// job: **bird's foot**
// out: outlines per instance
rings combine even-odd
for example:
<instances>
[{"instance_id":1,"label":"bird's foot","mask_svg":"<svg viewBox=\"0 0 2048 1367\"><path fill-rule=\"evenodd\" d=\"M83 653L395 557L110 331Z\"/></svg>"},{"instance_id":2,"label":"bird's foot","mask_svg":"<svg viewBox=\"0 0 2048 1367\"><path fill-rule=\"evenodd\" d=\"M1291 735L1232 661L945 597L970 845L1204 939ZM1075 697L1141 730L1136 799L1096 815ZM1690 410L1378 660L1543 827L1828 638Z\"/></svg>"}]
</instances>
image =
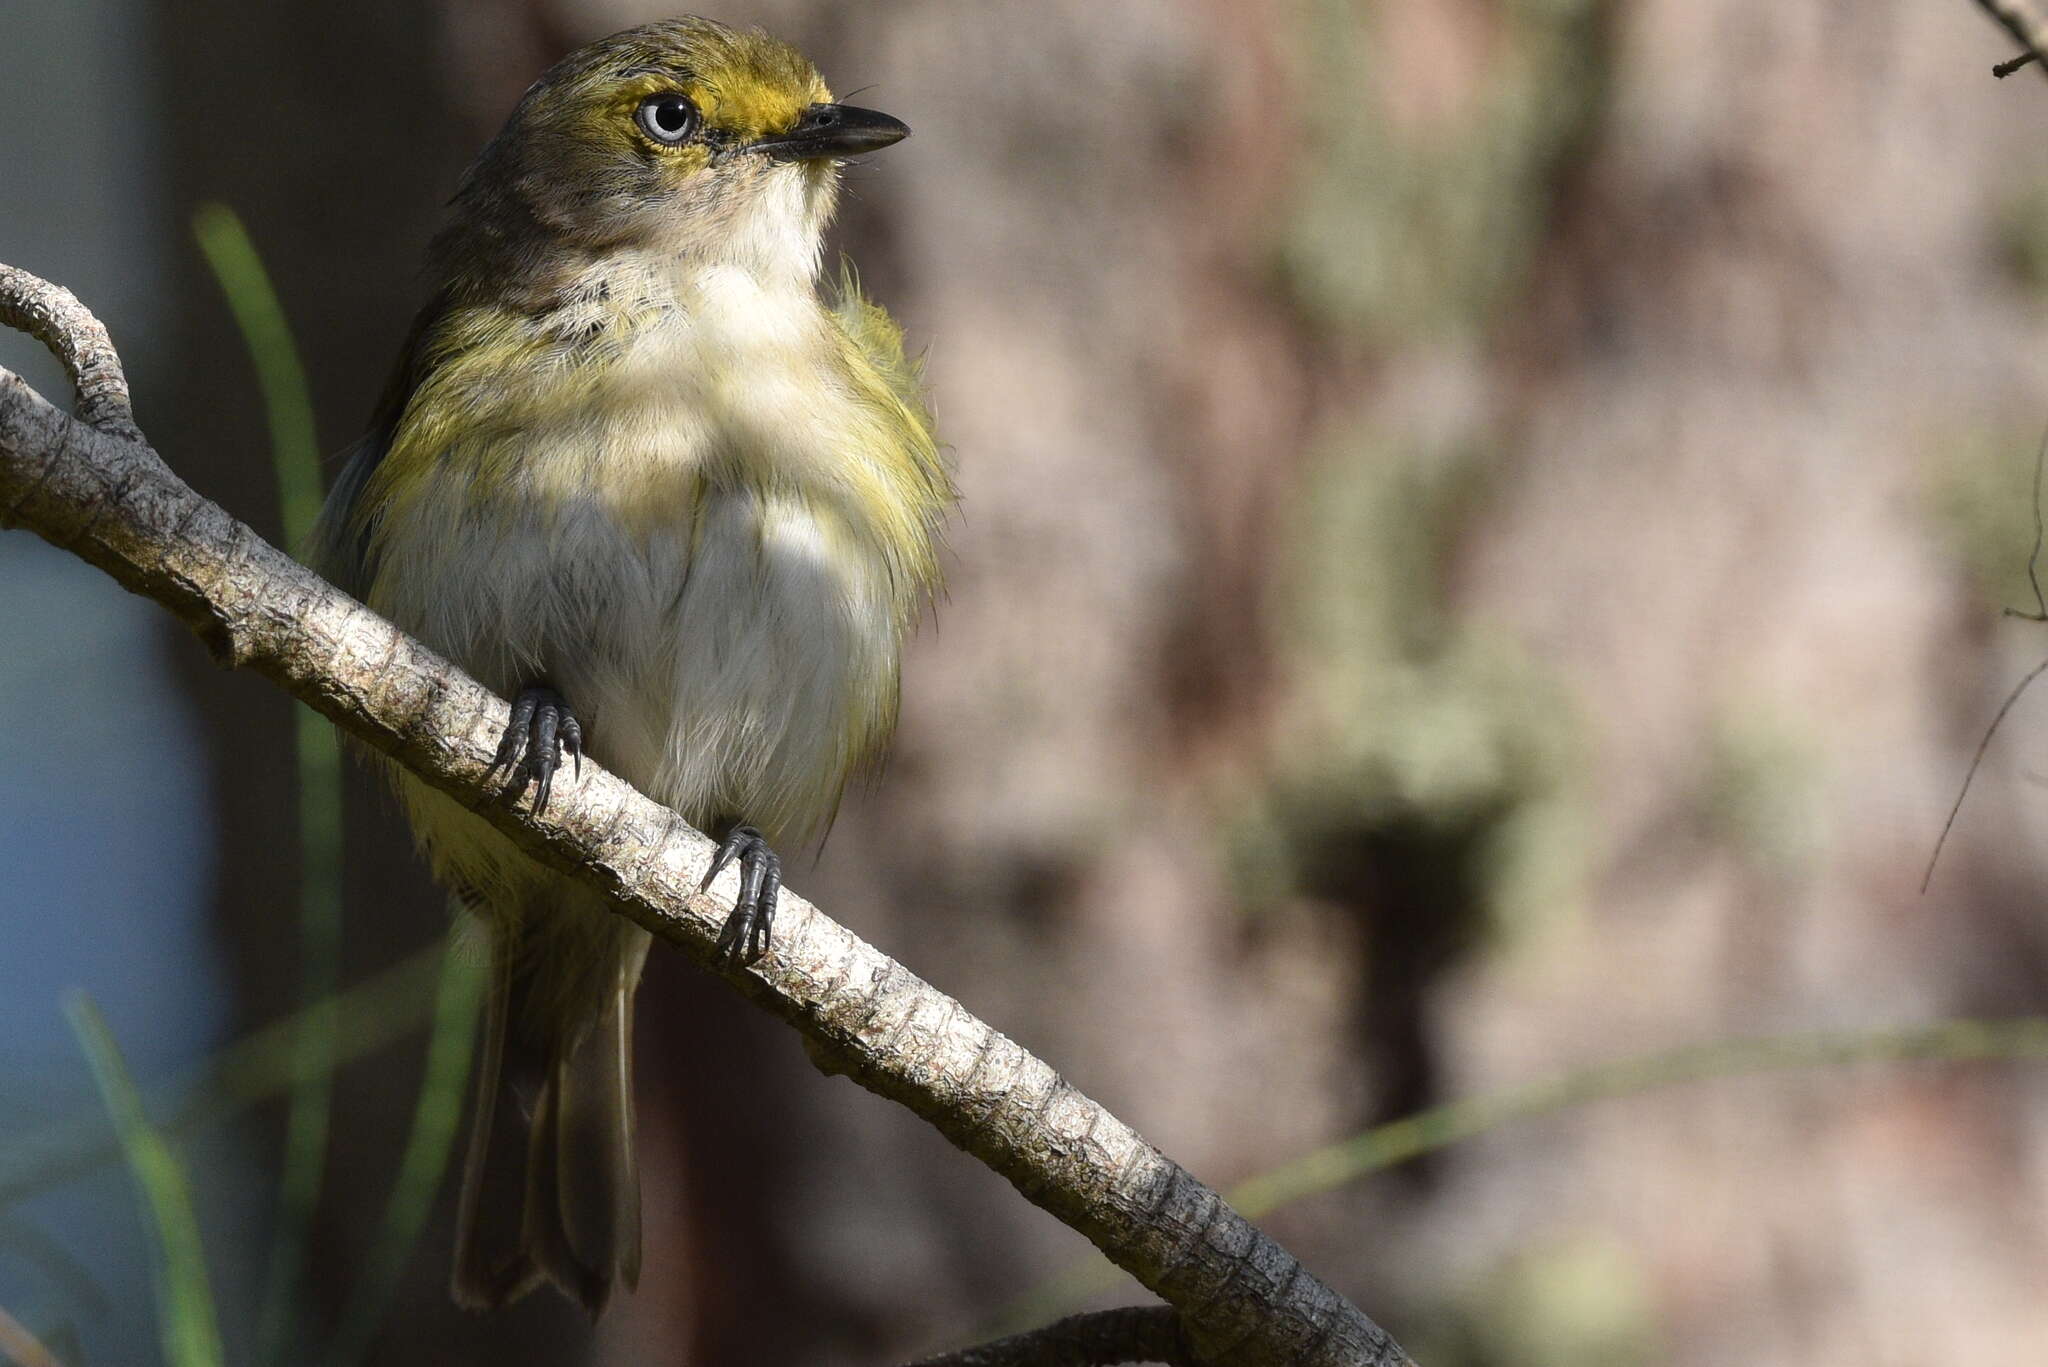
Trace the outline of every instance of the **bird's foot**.
<instances>
[{"instance_id":1,"label":"bird's foot","mask_svg":"<svg viewBox=\"0 0 2048 1367\"><path fill-rule=\"evenodd\" d=\"M727 832L700 887L701 892L736 858L740 864L740 892L717 940L717 957L731 966L744 967L761 958L768 948L781 882L781 859L770 849L761 833L751 826L739 825Z\"/></svg>"},{"instance_id":2,"label":"bird's foot","mask_svg":"<svg viewBox=\"0 0 2048 1367\"><path fill-rule=\"evenodd\" d=\"M575 773L580 779L580 762L583 749L583 728L560 693L543 685L529 685L521 690L512 707L510 717L488 774L504 769L508 775L507 798L515 802L530 784L535 787L534 811L544 811L550 797L553 779L562 764L564 752L574 757Z\"/></svg>"}]
</instances>

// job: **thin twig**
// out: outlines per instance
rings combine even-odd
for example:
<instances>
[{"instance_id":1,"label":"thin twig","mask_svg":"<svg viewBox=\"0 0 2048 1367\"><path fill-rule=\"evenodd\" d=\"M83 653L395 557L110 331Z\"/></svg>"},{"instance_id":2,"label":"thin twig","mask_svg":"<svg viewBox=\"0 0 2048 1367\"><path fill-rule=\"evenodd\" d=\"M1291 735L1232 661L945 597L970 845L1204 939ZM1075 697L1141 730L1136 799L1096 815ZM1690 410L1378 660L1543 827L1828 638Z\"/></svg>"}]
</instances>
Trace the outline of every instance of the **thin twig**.
<instances>
[{"instance_id":1,"label":"thin twig","mask_svg":"<svg viewBox=\"0 0 2048 1367\"><path fill-rule=\"evenodd\" d=\"M2026 0L1977 0L1978 6L2005 28L2026 50L2023 54L1993 68L1994 75L2002 77L2031 62L2040 63L2048 53L2048 22ZM2044 75L2048 75L2048 64L2043 64Z\"/></svg>"},{"instance_id":2,"label":"thin twig","mask_svg":"<svg viewBox=\"0 0 2048 1367\"><path fill-rule=\"evenodd\" d=\"M594 763L555 796L545 816L504 801L492 766L508 703L273 547L184 484L142 440L123 440L63 415L14 375L0 369L0 525L25 525L166 607L204 640L224 664L255 670L482 817L535 858L607 894L616 909L805 1034L817 1063L912 1109L1180 1311L1187 1339L1205 1361L1239 1367L1402 1367L1408 1360L1393 1339L1214 1193L1035 1057L795 894L784 891L772 952L749 970L721 967L717 944L738 873L721 877L716 898L696 894L715 848L708 838ZM0 284L34 296L56 288L13 271Z\"/></svg>"},{"instance_id":3,"label":"thin twig","mask_svg":"<svg viewBox=\"0 0 2048 1367\"><path fill-rule=\"evenodd\" d=\"M1923 896L1928 890L1941 854L1957 820L1965 798L1994 737L2009 711L2037 678L2048 669L2048 659L2026 674L2008 694L1981 738L1925 869L1920 890ZM2044 431L2042 442L2038 448L2032 486L2033 543L2027 565L2029 583L2036 597L2037 608L2032 613L2010 607L2003 608L2003 615L2033 622L2048 622L2048 597L2044 597L2040 573L2040 564L2048 531L2044 531L2043 494L2043 474L2048 465L2048 431Z\"/></svg>"},{"instance_id":4,"label":"thin twig","mask_svg":"<svg viewBox=\"0 0 2048 1367\"><path fill-rule=\"evenodd\" d=\"M2006 696L1980 741L1925 869L1920 890L1923 895L1928 891L1937 864L1946 842L1954 827L1975 776L1994 737L2010 711L2035 680L2048 670L2048 660L2043 660L2027 673Z\"/></svg>"},{"instance_id":5,"label":"thin twig","mask_svg":"<svg viewBox=\"0 0 2048 1367\"><path fill-rule=\"evenodd\" d=\"M2034 537L2027 565L2028 578L2037 603L2036 611L2031 613L2008 607L2003 610L2004 615L2037 622L2048 622L2048 597L2044 597L2040 574L2040 564L2048 531L2044 531L2043 492L2043 470L2048 467L2048 429L2044 431L2038 450L2032 485L2032 513Z\"/></svg>"}]
</instances>

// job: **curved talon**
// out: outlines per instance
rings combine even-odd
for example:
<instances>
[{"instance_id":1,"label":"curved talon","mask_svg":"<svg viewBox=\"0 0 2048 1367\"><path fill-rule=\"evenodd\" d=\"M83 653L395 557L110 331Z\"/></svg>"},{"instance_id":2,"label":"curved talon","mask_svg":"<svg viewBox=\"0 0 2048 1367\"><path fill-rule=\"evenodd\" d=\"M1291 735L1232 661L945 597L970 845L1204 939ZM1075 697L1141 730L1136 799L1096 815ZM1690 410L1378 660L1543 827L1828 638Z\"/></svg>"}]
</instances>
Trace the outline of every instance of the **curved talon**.
<instances>
[{"instance_id":1,"label":"curved talon","mask_svg":"<svg viewBox=\"0 0 2048 1367\"><path fill-rule=\"evenodd\" d=\"M503 768L511 775L515 775L517 763L527 748L528 730L538 702L538 690L524 690L514 701L510 717L492 764L487 772L486 778Z\"/></svg>"},{"instance_id":2,"label":"curved talon","mask_svg":"<svg viewBox=\"0 0 2048 1367\"><path fill-rule=\"evenodd\" d=\"M528 753L540 761L537 766L529 765L529 771L538 766L536 797L534 805L536 811L545 810L550 794L553 772L560 762L559 717L553 708L543 707L536 710Z\"/></svg>"},{"instance_id":3,"label":"curved talon","mask_svg":"<svg viewBox=\"0 0 2048 1367\"><path fill-rule=\"evenodd\" d=\"M582 730L580 724L573 714L564 709L561 713L560 736L562 744L573 758L574 768L574 777L580 780L580 767L583 750Z\"/></svg>"},{"instance_id":4,"label":"curved talon","mask_svg":"<svg viewBox=\"0 0 2048 1367\"><path fill-rule=\"evenodd\" d=\"M512 706L510 717L487 777L502 768L508 772L507 801L515 801L530 785L535 787L534 812L544 811L551 797L554 776L561 765L565 750L575 757L575 775L580 779L583 731L565 699L557 691L539 684L523 688Z\"/></svg>"},{"instance_id":5,"label":"curved talon","mask_svg":"<svg viewBox=\"0 0 2048 1367\"><path fill-rule=\"evenodd\" d=\"M717 958L733 967L746 967L761 958L769 947L780 886L780 861L756 827L737 825L725 836L699 889L704 890L735 859L739 859L741 871L739 894L717 940Z\"/></svg>"}]
</instances>

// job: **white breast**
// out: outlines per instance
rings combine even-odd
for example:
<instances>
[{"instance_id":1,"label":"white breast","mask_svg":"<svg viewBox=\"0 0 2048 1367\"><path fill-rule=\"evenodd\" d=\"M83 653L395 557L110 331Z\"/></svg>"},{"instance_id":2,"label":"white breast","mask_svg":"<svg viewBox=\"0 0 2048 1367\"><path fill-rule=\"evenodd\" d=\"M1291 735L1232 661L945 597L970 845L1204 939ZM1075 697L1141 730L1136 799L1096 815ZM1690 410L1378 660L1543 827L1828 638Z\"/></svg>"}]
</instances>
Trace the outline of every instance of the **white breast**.
<instances>
[{"instance_id":1,"label":"white breast","mask_svg":"<svg viewBox=\"0 0 2048 1367\"><path fill-rule=\"evenodd\" d=\"M722 266L699 273L680 305L639 329L604 381L542 424L517 433L513 483L480 511L468 481L450 473L420 500L405 524L385 527L377 606L504 692L541 677L560 687L587 724L591 755L697 823L733 815L761 827L773 841L801 840L828 818L853 764L893 714L902 612L890 598L888 569L839 494L832 474L857 418L831 367L831 333L810 285L769 287L747 272ZM665 283L652 273L632 279L650 290Z\"/></svg>"}]
</instances>

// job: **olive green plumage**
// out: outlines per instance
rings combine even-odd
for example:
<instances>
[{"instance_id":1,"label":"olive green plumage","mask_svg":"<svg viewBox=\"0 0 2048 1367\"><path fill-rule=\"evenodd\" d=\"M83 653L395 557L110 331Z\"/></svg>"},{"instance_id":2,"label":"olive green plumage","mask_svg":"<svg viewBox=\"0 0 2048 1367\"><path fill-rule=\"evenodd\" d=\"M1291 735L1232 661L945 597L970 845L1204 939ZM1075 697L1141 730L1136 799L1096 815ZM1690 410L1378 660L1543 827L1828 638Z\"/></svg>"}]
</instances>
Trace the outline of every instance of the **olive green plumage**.
<instances>
[{"instance_id":1,"label":"olive green plumage","mask_svg":"<svg viewBox=\"0 0 2048 1367\"><path fill-rule=\"evenodd\" d=\"M687 18L633 29L572 53L536 83L466 175L428 258L434 295L417 318L367 436L332 491L315 554L323 570L508 697L542 682L573 706L591 755L701 827L756 827L770 844L806 840L827 826L848 780L878 757L896 721L900 647L938 584L942 526L956 495L900 330L845 271L835 291L819 292L819 240L835 204L839 158L902 136L893 119L836 104L803 56L768 36ZM420 840L479 934L495 973L477 1110L460 1206L455 1293L466 1305L498 1306L548 1279L595 1312L639 1270L638 1201L631 1133L630 1018L647 937L597 904L594 895L538 867L445 795L394 774Z\"/></svg>"}]
</instances>

